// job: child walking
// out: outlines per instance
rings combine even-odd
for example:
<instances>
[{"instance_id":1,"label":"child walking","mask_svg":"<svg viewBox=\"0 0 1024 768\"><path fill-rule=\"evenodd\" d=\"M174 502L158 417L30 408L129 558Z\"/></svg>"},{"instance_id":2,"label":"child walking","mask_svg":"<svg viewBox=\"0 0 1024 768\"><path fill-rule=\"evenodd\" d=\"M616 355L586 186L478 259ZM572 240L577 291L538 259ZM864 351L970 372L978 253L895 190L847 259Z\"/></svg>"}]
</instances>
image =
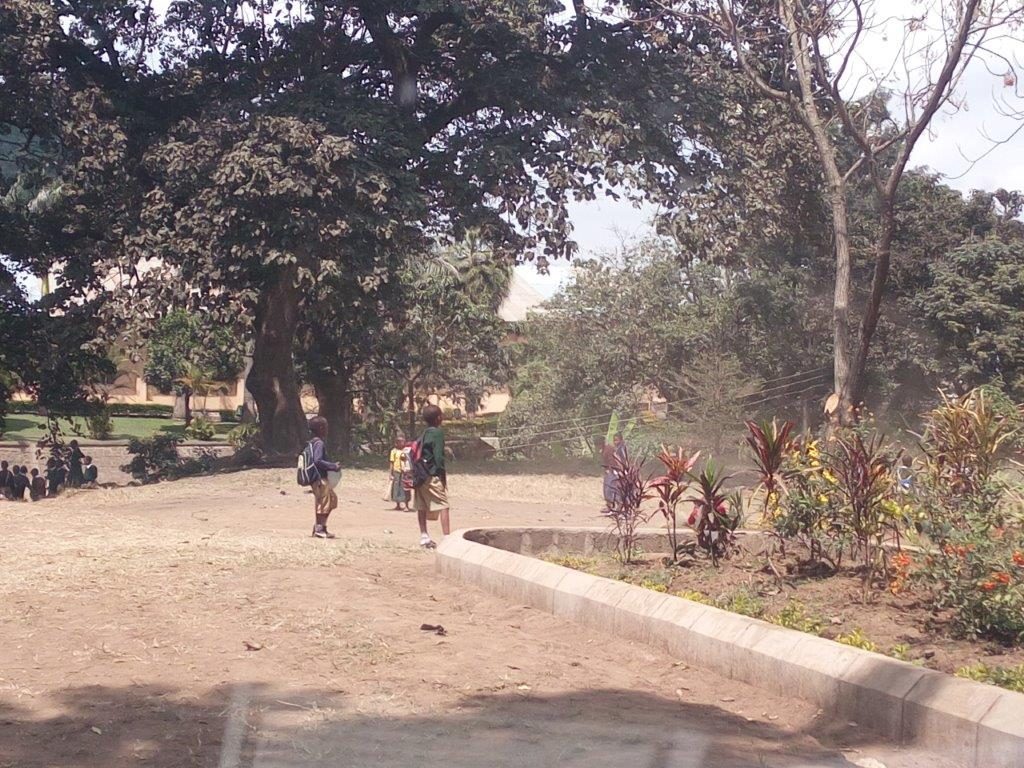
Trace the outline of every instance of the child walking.
<instances>
[{"instance_id":1,"label":"child walking","mask_svg":"<svg viewBox=\"0 0 1024 768\"><path fill-rule=\"evenodd\" d=\"M308 444L310 451L313 465L317 471L318 476L311 484L315 502L315 523L312 536L324 539L332 539L336 537L327 530L327 521L330 514L338 505L337 495L328 482L328 473L341 471L339 465L327 459L325 441L328 431L327 419L318 416L309 421L309 429L312 436Z\"/></svg>"},{"instance_id":2,"label":"child walking","mask_svg":"<svg viewBox=\"0 0 1024 768\"><path fill-rule=\"evenodd\" d=\"M450 512L447 491L447 481L444 451L444 433L441 427L443 420L443 413L438 405L430 404L424 408L422 416L427 426L419 442L418 460L426 473L426 477L414 490L414 505L416 509L420 532L420 545L425 548L432 549L436 547L427 530L427 521L440 519L443 535L450 535Z\"/></svg>"},{"instance_id":3,"label":"child walking","mask_svg":"<svg viewBox=\"0 0 1024 768\"><path fill-rule=\"evenodd\" d=\"M389 454L390 474L391 485L390 490L390 500L395 503L395 510L409 509L410 496L405 485L405 475L408 471L407 462L407 453L405 449L405 440L397 437Z\"/></svg>"}]
</instances>

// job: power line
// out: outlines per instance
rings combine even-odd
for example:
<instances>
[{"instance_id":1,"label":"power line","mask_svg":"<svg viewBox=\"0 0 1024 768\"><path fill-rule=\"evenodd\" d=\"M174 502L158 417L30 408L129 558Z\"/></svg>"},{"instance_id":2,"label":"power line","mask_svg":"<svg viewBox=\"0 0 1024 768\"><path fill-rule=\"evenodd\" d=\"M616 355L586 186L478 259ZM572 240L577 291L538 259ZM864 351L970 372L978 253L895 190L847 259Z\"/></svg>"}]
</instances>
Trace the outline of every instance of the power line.
<instances>
[{"instance_id":1,"label":"power line","mask_svg":"<svg viewBox=\"0 0 1024 768\"><path fill-rule=\"evenodd\" d=\"M565 434L573 430L582 430L593 429L602 425L605 420L603 417L590 417L566 426L550 430L530 433L530 440L543 436ZM816 385L825 383L828 379L828 374L820 374L817 376L758 391L742 397L727 401L728 402L742 402L745 398L762 396L770 392L790 389L813 381ZM702 398L698 396L693 396L679 400L656 404L657 406L666 408L666 412L699 402ZM650 411L642 411L623 416L627 421L635 419ZM781 391L778 396L789 394L789 392ZM543 423L536 426L545 426ZM755 403L743 403L749 405Z\"/></svg>"},{"instance_id":2,"label":"power line","mask_svg":"<svg viewBox=\"0 0 1024 768\"><path fill-rule=\"evenodd\" d=\"M586 436L581 434L577 434L563 438L537 441L529 440L523 442L500 446L498 450L505 451L517 450L526 447L548 446L585 440ZM807 393L819 388L828 382L827 377L799 390L791 392L781 392L755 401L742 403L748 407L752 407L785 397L796 396ZM563 434L572 427L561 430L553 430L545 434ZM794 382L788 386L793 386L810 381L813 379L807 379L802 382ZM739 403L742 399L732 399L726 403ZM546 433L535 433L534 437Z\"/></svg>"},{"instance_id":3,"label":"power line","mask_svg":"<svg viewBox=\"0 0 1024 768\"><path fill-rule=\"evenodd\" d=\"M531 438L555 434L563 434L575 429L581 430L594 428L603 423L605 417L590 417L586 419L581 419L567 426L550 430L530 433ZM822 373L815 376L758 391L727 402L739 402L746 398L763 396L770 392L790 389L813 381L817 384L827 382L828 374ZM701 399L698 395L678 400L655 404L667 410L699 402ZM644 411L640 411L626 416L627 420L631 420L643 415ZM543 423L535 426L547 426ZM785 391L780 394L787 394Z\"/></svg>"},{"instance_id":4,"label":"power line","mask_svg":"<svg viewBox=\"0 0 1024 768\"><path fill-rule=\"evenodd\" d=\"M535 427L547 427L562 424L572 423L575 427L587 427L589 422L594 422L593 426L615 414L621 412L617 410L606 413L577 418L573 417L547 422L542 422L531 425ZM774 384L789 379L816 374L820 376L828 375L828 368L821 368L808 370L764 381L761 385ZM669 401L665 403L657 403L659 407L687 404L699 401L699 398L693 396L674 401ZM774 387L767 390L763 389L750 395L752 397L779 387ZM562 430L553 430L548 432L534 433L535 434L552 434ZM783 386L792 386L804 382L791 382Z\"/></svg>"}]
</instances>

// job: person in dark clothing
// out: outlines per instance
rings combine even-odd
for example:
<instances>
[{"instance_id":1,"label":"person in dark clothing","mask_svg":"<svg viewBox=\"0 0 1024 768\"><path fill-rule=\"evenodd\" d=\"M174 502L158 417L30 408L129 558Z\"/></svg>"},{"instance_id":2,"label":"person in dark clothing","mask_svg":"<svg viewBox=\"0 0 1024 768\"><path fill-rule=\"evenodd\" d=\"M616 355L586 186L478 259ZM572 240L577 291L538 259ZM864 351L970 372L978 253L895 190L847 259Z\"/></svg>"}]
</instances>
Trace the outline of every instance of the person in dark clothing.
<instances>
[{"instance_id":1,"label":"person in dark clothing","mask_svg":"<svg viewBox=\"0 0 1024 768\"><path fill-rule=\"evenodd\" d=\"M83 470L84 476L84 484L88 487L96 487L98 480L98 468L93 463L92 456L84 456L84 466Z\"/></svg>"},{"instance_id":2,"label":"person in dark clothing","mask_svg":"<svg viewBox=\"0 0 1024 768\"><path fill-rule=\"evenodd\" d=\"M309 442L312 454L313 463L320 477L312 483L315 505L315 523L312 535L318 538L331 539L335 536L327 530L327 520L332 511L337 507L338 501L337 495L328 481L328 473L341 471L339 465L327 459L325 443L328 427L327 421L322 417L315 417L309 421L309 428L312 436Z\"/></svg>"},{"instance_id":3,"label":"person in dark clothing","mask_svg":"<svg viewBox=\"0 0 1024 768\"><path fill-rule=\"evenodd\" d=\"M66 472L62 464L58 463L56 459L52 458L47 461L47 467L45 472L47 484L47 496L52 497L57 496L66 479Z\"/></svg>"},{"instance_id":4,"label":"person in dark clothing","mask_svg":"<svg viewBox=\"0 0 1024 768\"><path fill-rule=\"evenodd\" d=\"M70 487L75 488L80 488L84 481L83 464L84 454L80 448L77 440L73 440L69 443L70 453L68 463L69 464L67 482Z\"/></svg>"},{"instance_id":5,"label":"person in dark clothing","mask_svg":"<svg viewBox=\"0 0 1024 768\"><path fill-rule=\"evenodd\" d=\"M24 501L26 492L30 487L30 481L28 475L27 467L23 466L15 468L14 477L12 484L12 496L15 501Z\"/></svg>"},{"instance_id":6,"label":"person in dark clothing","mask_svg":"<svg viewBox=\"0 0 1024 768\"><path fill-rule=\"evenodd\" d=\"M31 469L30 494L31 501L38 501L45 498L47 494L46 481L40 474L37 468Z\"/></svg>"},{"instance_id":7,"label":"person in dark clothing","mask_svg":"<svg viewBox=\"0 0 1024 768\"><path fill-rule=\"evenodd\" d=\"M11 487L13 479L13 472L10 470L8 461L5 460L0 463L0 496L9 499L13 496Z\"/></svg>"},{"instance_id":8,"label":"person in dark clothing","mask_svg":"<svg viewBox=\"0 0 1024 768\"><path fill-rule=\"evenodd\" d=\"M427 521L440 519L443 534L447 536L450 532L450 512L447 491L447 479L445 463L444 433L441 427L443 420L443 413L437 405L429 404L424 408L422 416L428 426L419 440L418 449L419 460L423 462L429 476L427 480L414 490L414 506L417 511L420 534L420 546L429 549L436 547L427 530Z\"/></svg>"}]
</instances>

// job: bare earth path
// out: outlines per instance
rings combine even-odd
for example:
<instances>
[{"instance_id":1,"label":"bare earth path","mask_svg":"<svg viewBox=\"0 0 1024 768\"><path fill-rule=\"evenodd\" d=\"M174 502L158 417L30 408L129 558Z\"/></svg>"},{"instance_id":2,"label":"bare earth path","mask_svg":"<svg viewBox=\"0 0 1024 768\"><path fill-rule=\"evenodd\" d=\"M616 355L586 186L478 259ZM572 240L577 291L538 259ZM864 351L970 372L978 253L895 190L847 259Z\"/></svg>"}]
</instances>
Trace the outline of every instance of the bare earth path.
<instances>
[{"instance_id":1,"label":"bare earth path","mask_svg":"<svg viewBox=\"0 0 1024 768\"><path fill-rule=\"evenodd\" d=\"M682 768L938 767L932 758L875 744L853 727L831 730L811 708L681 665L659 653L448 582L434 576L432 555L417 550L414 515L391 511L380 499L383 473L348 472L333 526L340 537L326 542L309 538L311 500L294 485L291 471L257 471L142 488L87 492L40 505L0 503L0 767L202 766L268 768L347 766L556 766ZM598 489L594 480L533 476L453 479L456 526L520 523L594 524ZM445 637L419 630L422 623L444 625Z\"/></svg>"}]
</instances>

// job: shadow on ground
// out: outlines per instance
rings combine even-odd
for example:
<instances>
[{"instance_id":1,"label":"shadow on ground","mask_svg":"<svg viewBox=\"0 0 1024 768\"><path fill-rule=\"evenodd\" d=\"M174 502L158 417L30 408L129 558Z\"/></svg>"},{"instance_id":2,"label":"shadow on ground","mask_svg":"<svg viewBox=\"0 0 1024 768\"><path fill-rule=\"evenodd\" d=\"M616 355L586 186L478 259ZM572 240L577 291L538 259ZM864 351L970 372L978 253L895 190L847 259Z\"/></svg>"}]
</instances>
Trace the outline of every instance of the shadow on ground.
<instances>
[{"instance_id":1,"label":"shadow on ground","mask_svg":"<svg viewBox=\"0 0 1024 768\"><path fill-rule=\"evenodd\" d=\"M344 766L463 768L482 766L555 766L600 768L851 768L844 756L822 749L807 735L790 733L764 722L751 722L713 707L676 702L636 691L594 690L547 696L522 691L466 696L441 713L390 715L369 714L371 709L394 709L397 703L380 697L354 700L337 691L285 690L254 684L220 685L199 698L154 686L69 688L52 700L50 714L40 717L14 706L0 704L0 765L24 768L63 766L70 768L109 768L113 766L217 766L221 768L322 768ZM411 701L399 706L415 712Z\"/></svg>"}]
</instances>

